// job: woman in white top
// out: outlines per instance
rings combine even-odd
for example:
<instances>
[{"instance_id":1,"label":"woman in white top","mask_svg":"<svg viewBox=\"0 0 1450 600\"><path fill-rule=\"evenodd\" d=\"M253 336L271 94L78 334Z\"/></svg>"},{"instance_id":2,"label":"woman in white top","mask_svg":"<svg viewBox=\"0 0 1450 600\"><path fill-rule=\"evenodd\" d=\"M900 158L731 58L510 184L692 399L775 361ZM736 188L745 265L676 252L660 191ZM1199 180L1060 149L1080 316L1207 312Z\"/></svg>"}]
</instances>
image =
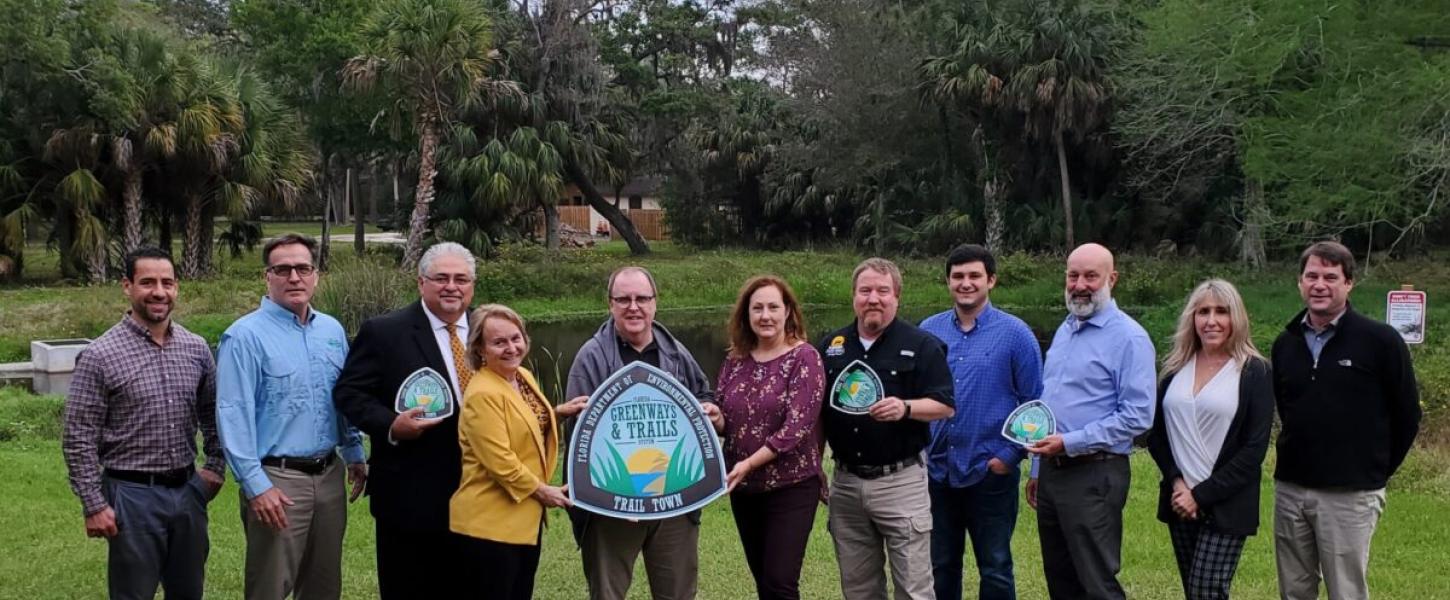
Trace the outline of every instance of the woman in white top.
<instances>
[{"instance_id":1,"label":"woman in white top","mask_svg":"<svg viewBox=\"0 0 1450 600\"><path fill-rule=\"evenodd\" d=\"M1239 292L1225 280L1213 279L1201 283L1191 294L1179 320L1174 345L1163 366L1154 425L1149 438L1149 449L1162 474L1158 518L1168 526L1187 600L1228 598L1232 581L1246 538L1257 533L1262 464L1267 450L1274 409L1273 385L1269 365L1252 343L1248 316Z\"/></svg>"}]
</instances>

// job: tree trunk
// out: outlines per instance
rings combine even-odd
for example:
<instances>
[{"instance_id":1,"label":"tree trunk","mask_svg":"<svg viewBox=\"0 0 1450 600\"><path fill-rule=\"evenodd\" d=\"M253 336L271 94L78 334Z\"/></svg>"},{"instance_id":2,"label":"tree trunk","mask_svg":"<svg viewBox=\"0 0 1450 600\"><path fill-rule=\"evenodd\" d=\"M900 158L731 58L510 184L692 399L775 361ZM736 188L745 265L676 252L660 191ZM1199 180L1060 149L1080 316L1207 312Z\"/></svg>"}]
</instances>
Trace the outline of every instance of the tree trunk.
<instances>
[{"instance_id":1,"label":"tree trunk","mask_svg":"<svg viewBox=\"0 0 1450 600\"><path fill-rule=\"evenodd\" d=\"M173 215L170 207L163 203L158 208L158 244L160 248L169 254L173 253L174 247L173 232Z\"/></svg>"},{"instance_id":2,"label":"tree trunk","mask_svg":"<svg viewBox=\"0 0 1450 600\"><path fill-rule=\"evenodd\" d=\"M553 203L540 202L544 215L546 248L550 250L558 250L560 247L560 216L557 205Z\"/></svg>"},{"instance_id":3,"label":"tree trunk","mask_svg":"<svg viewBox=\"0 0 1450 600\"><path fill-rule=\"evenodd\" d=\"M618 208L610 204L601 194L588 176L572 157L566 157L564 164L565 172L570 179L580 190L591 207L609 221L614 229L628 245L632 255L645 255L650 253L650 248L633 224Z\"/></svg>"},{"instance_id":4,"label":"tree trunk","mask_svg":"<svg viewBox=\"0 0 1450 600\"><path fill-rule=\"evenodd\" d=\"M108 244L103 243L93 250L87 258L89 283L96 284L104 283L107 279L108 271Z\"/></svg>"},{"instance_id":5,"label":"tree trunk","mask_svg":"<svg viewBox=\"0 0 1450 600\"><path fill-rule=\"evenodd\" d=\"M324 178L324 206L318 252L318 270L326 271L330 262L330 246L332 215L336 193L335 186L335 179L331 176L332 157L328 157L323 166Z\"/></svg>"},{"instance_id":6,"label":"tree trunk","mask_svg":"<svg viewBox=\"0 0 1450 600\"><path fill-rule=\"evenodd\" d=\"M351 208L354 222L354 247L355 255L361 258L365 253L365 231L364 214L358 196L355 192L354 187L361 189L360 181L355 187L352 175L352 169L348 170L349 204Z\"/></svg>"},{"instance_id":7,"label":"tree trunk","mask_svg":"<svg viewBox=\"0 0 1450 600\"><path fill-rule=\"evenodd\" d=\"M134 167L124 174L123 191L123 255L131 253L141 246L143 242L144 234L142 215L142 194L143 174L140 168Z\"/></svg>"},{"instance_id":8,"label":"tree trunk","mask_svg":"<svg viewBox=\"0 0 1450 600\"><path fill-rule=\"evenodd\" d=\"M1244 204L1244 215L1241 229L1239 233L1240 261L1255 268L1262 268L1266 261L1266 253L1263 235L1263 224L1266 210L1262 204L1261 187L1258 182L1251 179L1246 182Z\"/></svg>"},{"instance_id":9,"label":"tree trunk","mask_svg":"<svg viewBox=\"0 0 1450 600\"><path fill-rule=\"evenodd\" d=\"M885 256L885 217L886 213L885 206L885 194L878 186L875 208L875 240L874 247L876 256Z\"/></svg>"},{"instance_id":10,"label":"tree trunk","mask_svg":"<svg viewBox=\"0 0 1450 600\"><path fill-rule=\"evenodd\" d=\"M436 151L439 140L438 123L428 119L421 128L419 177L415 193L415 201L409 224L403 268L408 271L415 269L423 253L423 246L432 202L435 194L434 181L436 174Z\"/></svg>"},{"instance_id":11,"label":"tree trunk","mask_svg":"<svg viewBox=\"0 0 1450 600\"><path fill-rule=\"evenodd\" d=\"M182 276L188 279L196 279L205 276L205 264L204 247L207 242L203 238L203 231L204 224L202 200L199 194L189 193L186 199L185 221L183 235L183 245Z\"/></svg>"},{"instance_id":12,"label":"tree trunk","mask_svg":"<svg viewBox=\"0 0 1450 600\"><path fill-rule=\"evenodd\" d=\"M996 253L1004 252L1005 225L1001 198L1002 186L1001 182L996 175L989 175L983 185L984 210L986 223L986 247Z\"/></svg>"},{"instance_id":13,"label":"tree trunk","mask_svg":"<svg viewBox=\"0 0 1450 600\"><path fill-rule=\"evenodd\" d=\"M1074 212L1072 206L1072 196L1067 166L1065 150L1062 133L1059 131L1055 133L1055 139L1060 179L1062 200L1065 217L1065 234L1067 251L1071 251L1076 246L1074 228Z\"/></svg>"}]
</instances>

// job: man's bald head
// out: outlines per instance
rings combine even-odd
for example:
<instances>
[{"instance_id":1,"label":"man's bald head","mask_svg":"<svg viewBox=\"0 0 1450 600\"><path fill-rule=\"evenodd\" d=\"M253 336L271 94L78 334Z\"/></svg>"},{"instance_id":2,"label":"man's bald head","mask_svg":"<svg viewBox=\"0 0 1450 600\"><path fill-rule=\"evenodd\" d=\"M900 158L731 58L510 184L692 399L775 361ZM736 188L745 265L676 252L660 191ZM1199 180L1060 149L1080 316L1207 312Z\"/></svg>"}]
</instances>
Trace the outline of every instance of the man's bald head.
<instances>
[{"instance_id":1,"label":"man's bald head","mask_svg":"<svg viewBox=\"0 0 1450 600\"><path fill-rule=\"evenodd\" d=\"M1090 243L1078 247L1070 254L1067 260L1065 294L1066 305L1070 312L1081 319L1088 319L1099 311L1111 301L1111 289L1116 284L1117 274L1114 268L1114 258L1110 250L1100 244Z\"/></svg>"},{"instance_id":2,"label":"man's bald head","mask_svg":"<svg viewBox=\"0 0 1450 600\"><path fill-rule=\"evenodd\" d=\"M1111 251L1102 245L1094 243L1088 243L1079 246L1070 253L1067 262L1069 268L1076 266L1083 268L1091 266L1099 269L1104 273L1114 273L1114 257Z\"/></svg>"}]
</instances>

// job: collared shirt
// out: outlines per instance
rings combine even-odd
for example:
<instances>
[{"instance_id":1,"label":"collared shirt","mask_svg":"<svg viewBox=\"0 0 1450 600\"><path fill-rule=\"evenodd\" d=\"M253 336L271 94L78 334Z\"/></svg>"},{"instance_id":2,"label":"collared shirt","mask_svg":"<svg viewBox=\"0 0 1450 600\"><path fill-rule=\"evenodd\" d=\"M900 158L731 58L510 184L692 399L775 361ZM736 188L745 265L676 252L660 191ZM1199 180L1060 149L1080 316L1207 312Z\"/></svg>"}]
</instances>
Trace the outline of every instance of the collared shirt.
<instances>
[{"instance_id":1,"label":"collared shirt","mask_svg":"<svg viewBox=\"0 0 1450 600\"><path fill-rule=\"evenodd\" d=\"M1317 365L1321 352L1329 340L1333 338L1337 331L1339 322L1345 313L1343 309L1339 314L1335 316L1323 330L1316 330L1311 322L1307 310L1302 321L1303 325L1303 334L1315 364Z\"/></svg>"},{"instance_id":2,"label":"collared shirt","mask_svg":"<svg viewBox=\"0 0 1450 600\"><path fill-rule=\"evenodd\" d=\"M659 369L660 364L659 345L653 338L645 348L638 350L616 333L616 339L620 345L619 352L622 364L627 365L636 361L641 361Z\"/></svg>"},{"instance_id":3,"label":"collared shirt","mask_svg":"<svg viewBox=\"0 0 1450 600\"><path fill-rule=\"evenodd\" d=\"M360 433L335 410L331 393L347 353L347 338L339 321L309 308L307 320L302 323L292 312L265 297L259 309L234 322L221 337L217 381L217 408L220 437L228 460L246 496L251 499L273 487L259 462L266 457L324 457L341 445L343 457L349 465L365 461Z\"/></svg>"},{"instance_id":4,"label":"collared shirt","mask_svg":"<svg viewBox=\"0 0 1450 600\"><path fill-rule=\"evenodd\" d=\"M825 369L825 396L822 419L825 434L837 461L860 466L878 466L896 463L919 455L931 438L928 423L909 418L891 422L880 422L865 414L848 414L830 406L830 396L835 380L855 361L860 360L876 372L883 386L883 397L895 396L904 400L929 398L954 407L953 384L943 344L933 336L898 318L892 321L867 350L862 343L855 323L829 334L818 345Z\"/></svg>"},{"instance_id":5,"label":"collared shirt","mask_svg":"<svg viewBox=\"0 0 1450 600\"><path fill-rule=\"evenodd\" d=\"M86 516L108 507L101 491L102 468L160 473L193 465L196 457L195 436L198 429L202 432L206 469L223 474L224 462L217 434L215 415L215 361L206 342L180 325L171 322L164 345L155 343L147 329L128 315L89 345L78 358L64 411L63 453L66 459L72 489L81 500Z\"/></svg>"},{"instance_id":6,"label":"collared shirt","mask_svg":"<svg viewBox=\"0 0 1450 600\"><path fill-rule=\"evenodd\" d=\"M1155 352L1150 338L1140 325L1110 302L1090 318L1082 319L1069 315L1056 332L1045 359L1043 400L1053 413L1068 456L1075 456L1101 452L1125 455L1130 454L1134 437L1148 430L1153 421L1156 393L1154 366Z\"/></svg>"},{"instance_id":7,"label":"collared shirt","mask_svg":"<svg viewBox=\"0 0 1450 600\"><path fill-rule=\"evenodd\" d=\"M1020 404L1040 397L1043 389L1041 348L1030 328L1021 319L1000 310L988 303L979 314L972 329L964 332L955 310L948 310L924 319L921 328L946 343L947 360L954 382L955 398L959 399L954 417L931 422L932 442L928 449L928 470L932 481L955 487L966 487L976 484L987 476L987 462L994 457L1013 468L1026 456L1023 448L1000 435L1006 418Z\"/></svg>"},{"instance_id":8,"label":"collared shirt","mask_svg":"<svg viewBox=\"0 0 1450 600\"><path fill-rule=\"evenodd\" d=\"M422 304L423 310L428 320L447 370L447 375L452 386L455 402L461 404L463 397L462 390L459 386L460 379L454 358L448 325L428 309L426 304ZM469 320L466 313L456 321L456 333L466 350L469 340Z\"/></svg>"}]
</instances>

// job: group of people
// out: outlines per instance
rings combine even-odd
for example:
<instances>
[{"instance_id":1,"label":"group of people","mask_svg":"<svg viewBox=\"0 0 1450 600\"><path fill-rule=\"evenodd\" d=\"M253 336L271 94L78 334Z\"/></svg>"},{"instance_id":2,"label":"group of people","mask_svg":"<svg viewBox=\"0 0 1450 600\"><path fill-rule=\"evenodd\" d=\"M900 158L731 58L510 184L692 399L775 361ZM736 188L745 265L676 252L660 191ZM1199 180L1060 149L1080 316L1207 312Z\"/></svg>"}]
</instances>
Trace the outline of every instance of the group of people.
<instances>
[{"instance_id":1,"label":"group of people","mask_svg":"<svg viewBox=\"0 0 1450 600\"><path fill-rule=\"evenodd\" d=\"M854 321L811 344L800 302L785 279L765 275L745 282L728 320L729 351L713 385L688 348L656 319L658 287L644 267L621 267L605 283L610 315L575 354L564 398L549 399L524 364L531 346L524 319L502 304L474 306L475 258L458 244L435 244L418 264L419 301L364 323L350 344L340 323L310 306L319 279L314 241L286 234L263 247L267 296L223 334L215 360L204 340L171 319L179 288L170 256L154 247L127 255L122 285L131 310L80 356L64 414L64 454L89 535L108 539L111 598L151 598L160 584L169 598L200 598L208 549L207 509L229 465L240 488L247 598L338 599L347 503L367 493L375 523L378 590L383 598L554 597L533 587L549 508L567 508L591 599L625 599L640 554L655 599L690 599L698 589L700 512L657 520L620 519L571 508L567 484L553 485L564 422L582 412L598 386L624 366L640 360L667 372L695 395L723 443L730 508L759 598L799 598L802 565L819 504L825 504L845 599L905 598L960 598L968 539L985 599L1017 596L1011 549L1023 459L1030 459L1024 500L1036 511L1047 591L1052 598L1124 598L1118 578L1133 444L1143 437L1163 476L1157 517L1167 524L1186 598L1227 598L1245 539L1258 531L1260 475L1276 407L1281 422L1275 471L1274 544L1282 598L1316 598L1322 578L1330 598L1365 598L1370 540L1385 502L1384 487L1414 442L1421 413L1407 346L1393 330L1350 308L1355 258L1337 242L1314 243L1301 256L1298 286L1306 308L1285 327L1267 361L1253 346L1245 304L1231 283L1212 278L1192 290L1160 372L1150 336L1111 299L1118 276L1111 251L1093 243L1078 248L1066 259L1064 301L1068 312L1044 357L1028 325L989 302L998 277L991 252L966 244L948 255L943 276L954 306L915 325L897 317L903 284L897 266L881 257L864 260L851 275ZM394 396L425 367L445 377L458 406L449 417L428 419L423 407L398 412ZM1027 447L1000 434L1010 412L1039 397L1055 416L1056 432ZM833 383L862 365L878 376L881 397L862 412L826 408ZM196 467L196 432L206 459ZM823 470L827 443L834 469Z\"/></svg>"}]
</instances>

